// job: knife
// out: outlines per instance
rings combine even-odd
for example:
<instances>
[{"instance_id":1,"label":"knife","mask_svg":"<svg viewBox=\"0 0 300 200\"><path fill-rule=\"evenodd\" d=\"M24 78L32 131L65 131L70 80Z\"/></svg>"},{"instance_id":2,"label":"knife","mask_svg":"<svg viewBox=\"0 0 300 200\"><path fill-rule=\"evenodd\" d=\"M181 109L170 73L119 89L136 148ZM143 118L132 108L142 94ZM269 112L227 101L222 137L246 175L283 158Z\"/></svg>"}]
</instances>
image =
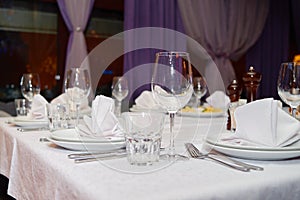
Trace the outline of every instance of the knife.
<instances>
[{"instance_id":1,"label":"knife","mask_svg":"<svg viewBox=\"0 0 300 200\"><path fill-rule=\"evenodd\" d=\"M208 154L213 155L224 160L228 160L227 161L235 163L235 164L243 166L253 170L262 171L265 169L262 167L250 164L236 160L229 157L224 154L213 149L212 151Z\"/></svg>"},{"instance_id":2,"label":"knife","mask_svg":"<svg viewBox=\"0 0 300 200\"><path fill-rule=\"evenodd\" d=\"M117 153L105 154L93 156L88 156L79 158L75 158L74 161L76 163L82 163L95 161L100 160L113 159L118 158L122 158L127 156L126 152L122 153Z\"/></svg>"}]
</instances>

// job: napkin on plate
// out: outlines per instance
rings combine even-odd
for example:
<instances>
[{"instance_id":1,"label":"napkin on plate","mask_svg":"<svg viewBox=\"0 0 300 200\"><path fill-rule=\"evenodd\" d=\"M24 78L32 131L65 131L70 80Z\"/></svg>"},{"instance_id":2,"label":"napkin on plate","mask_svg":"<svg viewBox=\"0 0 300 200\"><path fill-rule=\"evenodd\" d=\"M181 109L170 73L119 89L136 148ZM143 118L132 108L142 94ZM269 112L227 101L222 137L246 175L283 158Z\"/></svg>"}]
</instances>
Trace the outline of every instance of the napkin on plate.
<instances>
[{"instance_id":1,"label":"napkin on plate","mask_svg":"<svg viewBox=\"0 0 300 200\"><path fill-rule=\"evenodd\" d=\"M71 103L68 99L68 97L66 93L62 93L62 94L53 99L51 102L52 103L56 104L61 103L59 104L68 103L70 104L70 110L72 111L76 111L76 106L72 101ZM90 113L91 111L91 109L89 105L88 98L84 98L86 99L83 99L80 105L80 109L82 113ZM71 89L73 88L69 89L69 90L73 90Z\"/></svg>"},{"instance_id":2,"label":"napkin on plate","mask_svg":"<svg viewBox=\"0 0 300 200\"><path fill-rule=\"evenodd\" d=\"M156 102L153 97L153 95L151 91L146 90L144 91L135 99L136 107L136 108L143 109L160 109L161 107Z\"/></svg>"},{"instance_id":3,"label":"napkin on plate","mask_svg":"<svg viewBox=\"0 0 300 200\"><path fill-rule=\"evenodd\" d=\"M242 106L238 107L235 112L236 128L236 132L231 136L222 140L241 145L252 146L283 147L292 144L300 139L300 122L281 109L279 106L278 101L271 98L259 100L254 101Z\"/></svg>"},{"instance_id":4,"label":"napkin on plate","mask_svg":"<svg viewBox=\"0 0 300 200\"><path fill-rule=\"evenodd\" d=\"M31 105L31 108L29 112L29 117L33 119L46 119L46 104L48 104L48 102L42 95L38 94L36 95L34 95Z\"/></svg>"},{"instance_id":5,"label":"napkin on plate","mask_svg":"<svg viewBox=\"0 0 300 200\"><path fill-rule=\"evenodd\" d=\"M225 111L227 110L230 104L230 98L222 91L216 91L208 97L207 96L206 101L210 106L221 109Z\"/></svg>"},{"instance_id":6,"label":"napkin on plate","mask_svg":"<svg viewBox=\"0 0 300 200\"><path fill-rule=\"evenodd\" d=\"M124 137L123 132L121 131L117 117L114 114L114 100L111 98L102 95L99 95L93 100L92 104L92 108L91 117L84 115L83 120L84 122L78 125L78 128L79 132L82 136L86 136L94 138L113 137Z\"/></svg>"}]
</instances>

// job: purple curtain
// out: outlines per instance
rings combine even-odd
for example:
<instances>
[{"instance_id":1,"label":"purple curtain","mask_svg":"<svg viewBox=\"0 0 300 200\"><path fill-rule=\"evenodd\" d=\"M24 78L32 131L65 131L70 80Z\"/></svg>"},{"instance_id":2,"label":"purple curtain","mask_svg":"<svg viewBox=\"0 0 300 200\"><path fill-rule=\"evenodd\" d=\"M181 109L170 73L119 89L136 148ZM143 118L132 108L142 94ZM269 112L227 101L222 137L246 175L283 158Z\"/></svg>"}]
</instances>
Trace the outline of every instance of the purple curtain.
<instances>
[{"instance_id":1,"label":"purple curtain","mask_svg":"<svg viewBox=\"0 0 300 200\"><path fill-rule=\"evenodd\" d=\"M158 27L171 29L177 31L183 32L183 27L181 19L179 13L179 9L176 0L126 0L124 9L124 31L128 30L133 29L144 27ZM138 66L146 64L154 63L155 59L155 53L159 51L158 49L138 49L124 55L124 73L129 71ZM147 82L150 83L151 77L151 67L147 67L150 65L144 65L141 74L135 74L134 80L132 76L130 86L131 90L134 85L141 81L137 79L143 79L143 82ZM139 39L147 40L150 44L154 38L151 37L151 33L145 34L150 37L140 38L136 38L135 35L129 34L125 34L124 48L130 48L131 45L135 45ZM142 90L150 90L150 86L151 85L147 84L142 86L133 93L129 100L130 103L139 95ZM163 41L169 42L165 36L161 36L167 40ZM174 42L174 50L176 45Z\"/></svg>"},{"instance_id":2,"label":"purple curtain","mask_svg":"<svg viewBox=\"0 0 300 200\"><path fill-rule=\"evenodd\" d=\"M82 62L87 55L87 50L85 38L84 33L83 33L85 29L91 12L94 4L94 0L57 0L59 8L70 33L67 50L66 60L65 75L67 70L73 67L80 66Z\"/></svg>"},{"instance_id":3,"label":"purple curtain","mask_svg":"<svg viewBox=\"0 0 300 200\"><path fill-rule=\"evenodd\" d=\"M227 87L234 78L235 80L235 73L230 60L236 60L246 52L257 40L263 29L267 15L269 6L269 0L214 0L187 0L183 1L178 1L186 33L200 43L207 51L211 56L218 67L221 73L225 88ZM205 77L211 79L217 79L213 82L218 83L217 78L208 66L205 71Z\"/></svg>"},{"instance_id":4,"label":"purple curtain","mask_svg":"<svg viewBox=\"0 0 300 200\"><path fill-rule=\"evenodd\" d=\"M290 17L291 15L290 2L285 0L271 0L270 5L269 14L267 18L266 24L263 31L261 36L258 40L256 44L247 52L246 59L247 71L249 66L253 65L257 71L262 74L262 80L259 88L257 98L273 97L279 99L277 92L277 79L279 71L280 63L288 61L289 54L290 28Z\"/></svg>"}]
</instances>

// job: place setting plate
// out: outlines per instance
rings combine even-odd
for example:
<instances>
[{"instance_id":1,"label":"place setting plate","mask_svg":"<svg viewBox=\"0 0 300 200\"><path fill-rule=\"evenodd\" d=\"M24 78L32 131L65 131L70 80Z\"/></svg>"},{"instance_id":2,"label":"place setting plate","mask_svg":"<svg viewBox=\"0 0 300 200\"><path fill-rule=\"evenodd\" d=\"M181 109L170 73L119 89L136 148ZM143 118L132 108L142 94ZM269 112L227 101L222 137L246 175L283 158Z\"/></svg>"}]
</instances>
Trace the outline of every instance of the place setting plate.
<instances>
[{"instance_id":1,"label":"place setting plate","mask_svg":"<svg viewBox=\"0 0 300 200\"><path fill-rule=\"evenodd\" d=\"M88 151L86 150L93 151L95 150L99 151L104 150L102 151L111 150L115 150L126 147L125 146L125 142L124 138L119 137L97 138L92 138L79 135L77 131L74 129L61 129L63 130L58 130L51 133L47 139L53 143L59 146L70 150L83 151Z\"/></svg>"},{"instance_id":2,"label":"place setting plate","mask_svg":"<svg viewBox=\"0 0 300 200\"><path fill-rule=\"evenodd\" d=\"M129 110L132 112L165 112L162 108L158 109L160 108L145 108L135 105L133 105Z\"/></svg>"},{"instance_id":3,"label":"place setting plate","mask_svg":"<svg viewBox=\"0 0 300 200\"><path fill-rule=\"evenodd\" d=\"M289 159L297 157L300 157L300 141L297 142L285 147L267 147L251 146L247 146L226 142L228 141L223 141L220 139L224 135L230 136L229 135L228 133L227 133L220 136L218 141L215 141L210 139L206 139L205 144L214 149L215 150L227 155L239 158L255 160L282 160Z\"/></svg>"},{"instance_id":4,"label":"place setting plate","mask_svg":"<svg viewBox=\"0 0 300 200\"><path fill-rule=\"evenodd\" d=\"M48 125L48 121L44 119L33 119L29 117L22 117L16 116L18 117L10 118L8 121L9 124L12 124L19 127L34 128L38 128L47 127Z\"/></svg>"}]
</instances>

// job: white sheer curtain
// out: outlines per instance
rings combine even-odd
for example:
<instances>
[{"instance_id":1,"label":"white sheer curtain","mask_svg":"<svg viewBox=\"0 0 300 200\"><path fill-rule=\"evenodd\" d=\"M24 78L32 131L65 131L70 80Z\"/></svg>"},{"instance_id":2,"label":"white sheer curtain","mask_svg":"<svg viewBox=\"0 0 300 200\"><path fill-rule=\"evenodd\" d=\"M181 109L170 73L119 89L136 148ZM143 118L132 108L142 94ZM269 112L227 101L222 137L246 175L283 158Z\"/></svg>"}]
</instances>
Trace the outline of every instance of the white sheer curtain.
<instances>
[{"instance_id":1,"label":"white sheer curtain","mask_svg":"<svg viewBox=\"0 0 300 200\"><path fill-rule=\"evenodd\" d=\"M87 50L85 38L83 33L85 29L91 12L94 4L94 0L57 0L59 8L70 33L67 50L66 58L65 73L69 69L76 66L79 67L84 59L87 55Z\"/></svg>"},{"instance_id":2,"label":"white sheer curtain","mask_svg":"<svg viewBox=\"0 0 300 200\"><path fill-rule=\"evenodd\" d=\"M267 16L269 8L269 0L186 0L182 1L178 0L179 5L186 33L200 43L207 51L211 56L218 67L221 73L224 84L226 88L234 78L235 80L235 73L230 60L236 60L246 52L256 41L262 32ZM217 78L209 68L208 66L205 70L205 77L209 77L211 79ZM219 81L209 81L212 83Z\"/></svg>"}]
</instances>

